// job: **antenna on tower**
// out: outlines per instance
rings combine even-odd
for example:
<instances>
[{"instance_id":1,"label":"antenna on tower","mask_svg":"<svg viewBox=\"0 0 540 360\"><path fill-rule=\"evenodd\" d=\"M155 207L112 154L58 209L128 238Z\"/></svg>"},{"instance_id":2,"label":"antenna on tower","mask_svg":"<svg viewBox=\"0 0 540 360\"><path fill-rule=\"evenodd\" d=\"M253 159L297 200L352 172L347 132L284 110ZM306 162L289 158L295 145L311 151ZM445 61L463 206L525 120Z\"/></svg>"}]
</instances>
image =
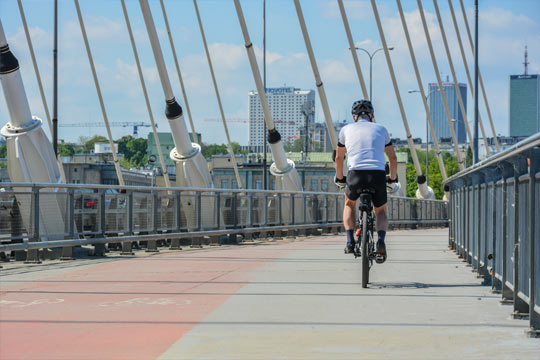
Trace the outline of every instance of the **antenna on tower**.
<instances>
[{"instance_id":1,"label":"antenna on tower","mask_svg":"<svg viewBox=\"0 0 540 360\"><path fill-rule=\"evenodd\" d=\"M524 69L524 75L528 75L528 64L529 64L528 60L528 56L527 45L525 45L524 58L524 63L523 61Z\"/></svg>"}]
</instances>

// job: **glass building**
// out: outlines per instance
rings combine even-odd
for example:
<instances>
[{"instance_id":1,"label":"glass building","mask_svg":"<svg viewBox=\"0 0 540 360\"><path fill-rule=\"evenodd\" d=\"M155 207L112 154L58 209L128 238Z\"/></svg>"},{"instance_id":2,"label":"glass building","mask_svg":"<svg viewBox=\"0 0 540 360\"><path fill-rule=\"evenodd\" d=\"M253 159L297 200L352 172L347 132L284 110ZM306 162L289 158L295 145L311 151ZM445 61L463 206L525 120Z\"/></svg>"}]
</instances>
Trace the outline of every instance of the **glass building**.
<instances>
[{"instance_id":1,"label":"glass building","mask_svg":"<svg viewBox=\"0 0 540 360\"><path fill-rule=\"evenodd\" d=\"M429 102L430 112L437 137L440 142L452 142L452 137L440 91L438 91L439 87L437 83L429 83ZM463 144L467 142L466 127L465 129L464 118L459 103L457 92L453 83L447 82L442 84L449 109L450 115L458 143ZM467 110L467 88L466 84L458 83L462 98L464 103L465 111ZM433 141L430 131L429 137L431 142Z\"/></svg>"},{"instance_id":2,"label":"glass building","mask_svg":"<svg viewBox=\"0 0 540 360\"><path fill-rule=\"evenodd\" d=\"M510 136L530 136L540 131L540 86L539 75L510 75L509 114L509 128Z\"/></svg>"}]
</instances>

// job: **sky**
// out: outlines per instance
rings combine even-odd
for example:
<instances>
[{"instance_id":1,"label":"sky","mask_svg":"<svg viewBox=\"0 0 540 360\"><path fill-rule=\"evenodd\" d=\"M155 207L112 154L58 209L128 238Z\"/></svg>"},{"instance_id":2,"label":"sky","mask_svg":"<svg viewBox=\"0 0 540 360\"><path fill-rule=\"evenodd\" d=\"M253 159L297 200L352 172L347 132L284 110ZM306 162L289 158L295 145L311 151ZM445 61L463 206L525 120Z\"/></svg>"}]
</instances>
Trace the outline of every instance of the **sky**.
<instances>
[{"instance_id":1,"label":"sky","mask_svg":"<svg viewBox=\"0 0 540 360\"><path fill-rule=\"evenodd\" d=\"M508 135L509 75L523 73L523 46L528 45L530 75L540 73L540 0L479 0L479 62L497 134ZM80 0L81 7L109 121L150 121L119 0ZM301 0L304 16L328 100L333 121L351 120L350 109L353 101L363 98L336 0ZM255 86L233 0L198 0L199 6L226 118L248 118L248 94ZM220 116L192 0L164 0L194 122L205 143L224 143L226 139L221 122L212 121ZM104 122L73 1L59 0L59 80L58 123ZM267 0L267 87L292 86L303 89L316 89L315 82L293 0ZM419 93L408 94L408 90L418 88L396 4L394 0L376 0L388 45L395 48L390 53L411 131L413 137L425 137L425 113ZM0 0L0 16L11 50L18 59L32 114L44 119L45 133L50 135L16 0ZM22 0L47 97L48 105L52 107L53 19L53 0ZM160 131L170 131L164 113L165 101L138 0L126 0L127 6L149 93L152 110ZM405 138L405 131L382 50L373 58L373 99L377 122L386 126L393 137ZM371 52L382 47L370 2L362 0L344 0L355 45ZM412 40L424 87L436 80L416 1L403 0L402 4ZM263 0L241 0L248 28L262 74L263 32ZM180 104L184 103L159 1L149 0L174 93ZM422 0L439 68L443 79L451 75L432 1ZM438 0L458 79L466 84L467 79L446 0ZM73 143L81 136L106 135L105 127L59 127L59 138ZM459 0L452 0L471 72L474 58L467 38ZM248 142L248 123L230 122L231 139L245 146ZM363 74L369 88L369 57L360 50L358 54ZM9 116L2 88L0 92L0 126L8 122ZM472 30L474 17L473 0L463 0ZM132 133L132 128L112 128L114 139ZM473 119L473 100L468 90L467 109L469 121ZM317 94L316 121L325 122ZM482 119L489 120L481 97L480 110ZM139 135L146 137L151 128L139 128Z\"/></svg>"}]
</instances>

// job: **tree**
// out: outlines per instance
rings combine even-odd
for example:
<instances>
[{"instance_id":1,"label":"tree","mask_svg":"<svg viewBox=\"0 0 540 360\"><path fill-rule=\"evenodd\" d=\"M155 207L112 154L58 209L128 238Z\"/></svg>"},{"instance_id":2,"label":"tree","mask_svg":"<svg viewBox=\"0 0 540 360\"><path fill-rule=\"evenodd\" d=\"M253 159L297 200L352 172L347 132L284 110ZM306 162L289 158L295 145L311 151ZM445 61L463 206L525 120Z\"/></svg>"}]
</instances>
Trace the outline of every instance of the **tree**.
<instances>
[{"instance_id":1,"label":"tree","mask_svg":"<svg viewBox=\"0 0 540 360\"><path fill-rule=\"evenodd\" d=\"M1 146L0 147L0 158L6 158L7 156L7 145L5 144Z\"/></svg>"},{"instance_id":2,"label":"tree","mask_svg":"<svg viewBox=\"0 0 540 360\"><path fill-rule=\"evenodd\" d=\"M108 141L106 137L98 135L96 135L89 139L85 137L81 137L78 139L82 140L86 140L83 144L84 149L85 153L90 153L94 150L94 146L96 142L106 142Z\"/></svg>"},{"instance_id":3,"label":"tree","mask_svg":"<svg viewBox=\"0 0 540 360\"><path fill-rule=\"evenodd\" d=\"M60 155L61 156L73 156L74 152L75 153L73 144L69 143L58 143L58 152Z\"/></svg>"},{"instance_id":4,"label":"tree","mask_svg":"<svg viewBox=\"0 0 540 360\"><path fill-rule=\"evenodd\" d=\"M437 199L442 199L444 195L443 180L439 165L438 160L434 151L429 151L429 186L432 188ZM416 180L417 175L416 172L409 149L401 149L397 152L407 152L410 160L407 164L406 172L407 176L407 197L414 197L418 188ZM448 178L459 171L459 168L455 156L447 152L442 152L442 156ZM416 149L421 169L424 175L426 174L425 160L426 154Z\"/></svg>"},{"instance_id":5,"label":"tree","mask_svg":"<svg viewBox=\"0 0 540 360\"><path fill-rule=\"evenodd\" d=\"M208 159L212 157L212 155L224 155L228 154L228 150L227 145L223 144L219 145L218 144L214 144L206 145L208 144L203 144L202 149L203 156Z\"/></svg>"},{"instance_id":6,"label":"tree","mask_svg":"<svg viewBox=\"0 0 540 360\"><path fill-rule=\"evenodd\" d=\"M466 155L465 166L468 167L472 166L473 164L473 155L471 146L470 145L467 149Z\"/></svg>"}]
</instances>

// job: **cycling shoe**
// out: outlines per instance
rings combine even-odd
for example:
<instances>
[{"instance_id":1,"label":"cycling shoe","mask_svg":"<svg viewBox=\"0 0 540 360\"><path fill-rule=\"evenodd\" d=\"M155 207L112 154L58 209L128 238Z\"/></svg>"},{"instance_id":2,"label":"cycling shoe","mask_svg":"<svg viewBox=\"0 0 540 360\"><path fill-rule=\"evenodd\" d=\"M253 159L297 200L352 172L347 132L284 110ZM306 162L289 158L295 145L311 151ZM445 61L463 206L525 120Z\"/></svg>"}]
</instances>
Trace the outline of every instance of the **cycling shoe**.
<instances>
[{"instance_id":1,"label":"cycling shoe","mask_svg":"<svg viewBox=\"0 0 540 360\"><path fill-rule=\"evenodd\" d=\"M344 249L344 252L345 254L354 253L354 244L352 244L348 243Z\"/></svg>"},{"instance_id":2,"label":"cycling shoe","mask_svg":"<svg viewBox=\"0 0 540 360\"><path fill-rule=\"evenodd\" d=\"M378 241L377 244L377 250L375 258L376 263L381 264L385 262L387 258L387 254L386 250L385 243L381 241Z\"/></svg>"}]
</instances>

